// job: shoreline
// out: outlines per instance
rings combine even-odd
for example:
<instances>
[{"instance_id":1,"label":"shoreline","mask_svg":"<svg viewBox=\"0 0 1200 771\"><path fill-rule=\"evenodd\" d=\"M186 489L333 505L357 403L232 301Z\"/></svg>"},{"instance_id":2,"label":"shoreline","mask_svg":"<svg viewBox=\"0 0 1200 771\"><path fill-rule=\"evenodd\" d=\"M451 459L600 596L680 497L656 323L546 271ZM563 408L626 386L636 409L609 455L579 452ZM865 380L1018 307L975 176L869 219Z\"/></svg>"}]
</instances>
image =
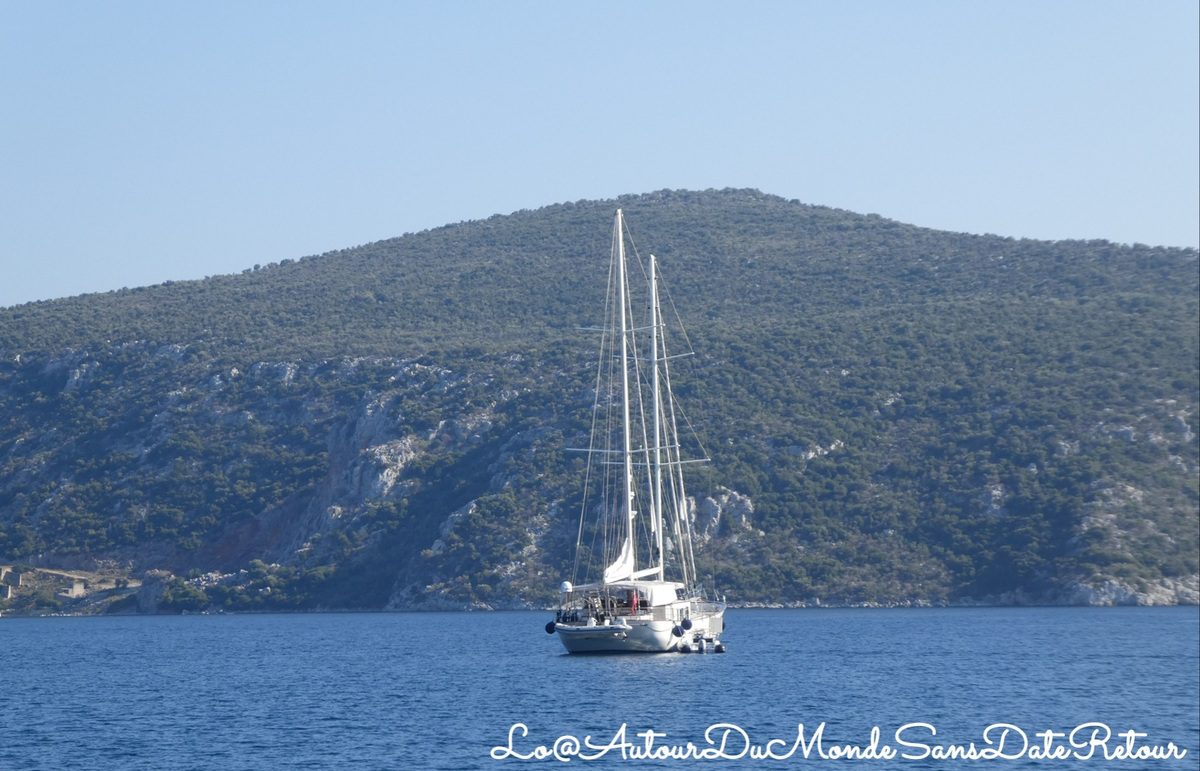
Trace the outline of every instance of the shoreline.
<instances>
[{"instance_id":1,"label":"shoreline","mask_svg":"<svg viewBox=\"0 0 1200 771\"><path fill-rule=\"evenodd\" d=\"M148 613L135 611L126 611L111 613L82 610L41 613L0 608L0 619L36 618L134 617L212 616L231 615L398 614L553 613L555 608L510 607L506 608L313 608L237 610L213 609L194 611ZM728 603L729 610L800 610L823 611L856 610L960 610L983 609L1100 609L1139 608L1143 609L1166 608L1200 608L1200 603L1146 604L1085 604L965 602L940 604L926 603L854 603L844 604L754 603Z\"/></svg>"}]
</instances>

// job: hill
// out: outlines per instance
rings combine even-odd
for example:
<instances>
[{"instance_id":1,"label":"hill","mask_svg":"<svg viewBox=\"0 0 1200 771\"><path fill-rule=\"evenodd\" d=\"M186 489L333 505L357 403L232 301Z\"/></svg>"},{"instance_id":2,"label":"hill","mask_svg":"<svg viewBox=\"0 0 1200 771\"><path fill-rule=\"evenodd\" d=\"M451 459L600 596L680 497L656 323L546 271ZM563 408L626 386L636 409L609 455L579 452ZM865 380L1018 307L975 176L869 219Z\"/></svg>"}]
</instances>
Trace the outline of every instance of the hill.
<instances>
[{"instance_id":1,"label":"hill","mask_svg":"<svg viewBox=\"0 0 1200 771\"><path fill-rule=\"evenodd\" d=\"M1195 602L1200 549L1197 440L1200 366L1200 274L1197 251L1091 241L1047 242L941 232L744 190L668 191L517 212L223 276L0 309L0 563L77 570L121 570L142 579L141 608L516 607L549 603L569 565L577 516L577 459L562 452L585 432L593 341L577 328L598 322L613 209L623 206L640 247L659 256L673 297L697 351L675 383L714 461L693 484L703 563L731 601L852 603L1037 602ZM21 608L64 606L45 593L7 601Z\"/></svg>"}]
</instances>

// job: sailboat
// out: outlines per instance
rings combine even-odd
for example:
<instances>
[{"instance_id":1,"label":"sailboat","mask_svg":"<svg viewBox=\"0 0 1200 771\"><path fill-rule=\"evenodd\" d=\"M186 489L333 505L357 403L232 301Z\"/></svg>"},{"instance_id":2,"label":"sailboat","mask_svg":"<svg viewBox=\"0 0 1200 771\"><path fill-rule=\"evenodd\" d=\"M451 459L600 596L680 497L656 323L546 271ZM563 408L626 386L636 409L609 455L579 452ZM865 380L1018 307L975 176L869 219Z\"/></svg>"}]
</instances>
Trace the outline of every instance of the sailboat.
<instances>
[{"instance_id":1,"label":"sailboat","mask_svg":"<svg viewBox=\"0 0 1200 771\"><path fill-rule=\"evenodd\" d=\"M666 325L662 310L657 260L652 254L644 264L627 229L622 209L616 210L604 324L601 335L589 447L579 449L588 455L572 579L562 582L556 618L545 626L548 633L557 635L569 653L630 652L723 652L724 602L708 598L697 575L683 471L685 465L706 459L685 457L678 430L687 418L672 394ZM640 281L630 281L636 270L641 267ZM626 248L627 238L632 249L632 262Z\"/></svg>"}]
</instances>

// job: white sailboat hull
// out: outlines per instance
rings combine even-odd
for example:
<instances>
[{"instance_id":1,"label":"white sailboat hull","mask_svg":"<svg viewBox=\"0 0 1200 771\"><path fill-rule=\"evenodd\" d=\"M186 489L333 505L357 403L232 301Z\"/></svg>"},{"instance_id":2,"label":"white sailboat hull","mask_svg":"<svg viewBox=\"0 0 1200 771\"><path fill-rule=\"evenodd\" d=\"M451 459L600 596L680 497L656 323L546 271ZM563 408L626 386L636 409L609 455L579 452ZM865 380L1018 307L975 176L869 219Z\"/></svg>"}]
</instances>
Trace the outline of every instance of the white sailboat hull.
<instances>
[{"instance_id":1,"label":"white sailboat hull","mask_svg":"<svg viewBox=\"0 0 1200 771\"><path fill-rule=\"evenodd\" d=\"M664 652L675 650L679 639L672 634L672 623L665 621L636 621L622 625L586 626L557 623L555 629L567 651L571 653Z\"/></svg>"},{"instance_id":2,"label":"white sailboat hull","mask_svg":"<svg viewBox=\"0 0 1200 771\"><path fill-rule=\"evenodd\" d=\"M593 617L575 614L575 618L560 614L561 619L552 626L569 653L633 653L682 651L702 649L704 641L715 642L724 629L723 617L725 608L722 603L684 600L644 610L641 616L616 615L602 622Z\"/></svg>"}]
</instances>

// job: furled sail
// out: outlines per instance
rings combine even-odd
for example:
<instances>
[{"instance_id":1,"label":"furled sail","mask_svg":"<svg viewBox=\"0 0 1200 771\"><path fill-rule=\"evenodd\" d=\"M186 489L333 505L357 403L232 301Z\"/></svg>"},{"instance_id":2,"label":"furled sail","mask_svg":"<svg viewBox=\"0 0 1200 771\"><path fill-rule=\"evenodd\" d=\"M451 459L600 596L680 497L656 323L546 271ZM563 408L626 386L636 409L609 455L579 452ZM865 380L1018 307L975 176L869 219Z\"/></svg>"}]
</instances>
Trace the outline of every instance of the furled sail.
<instances>
[{"instance_id":1,"label":"furled sail","mask_svg":"<svg viewBox=\"0 0 1200 771\"><path fill-rule=\"evenodd\" d=\"M621 550L616 560L605 569L603 575L603 583L609 583L631 579L634 571L634 554L631 540L627 535L623 542Z\"/></svg>"}]
</instances>

